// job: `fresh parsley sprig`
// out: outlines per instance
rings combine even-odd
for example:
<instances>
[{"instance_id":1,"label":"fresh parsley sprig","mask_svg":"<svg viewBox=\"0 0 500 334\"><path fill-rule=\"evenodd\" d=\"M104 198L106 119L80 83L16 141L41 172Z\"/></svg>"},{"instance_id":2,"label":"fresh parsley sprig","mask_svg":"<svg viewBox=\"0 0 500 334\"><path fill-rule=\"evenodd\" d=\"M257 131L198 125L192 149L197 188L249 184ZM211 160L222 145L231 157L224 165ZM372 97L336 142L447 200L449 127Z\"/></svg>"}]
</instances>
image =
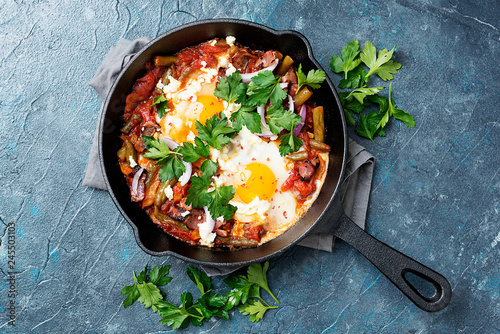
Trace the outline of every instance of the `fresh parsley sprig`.
<instances>
[{"instance_id":1,"label":"fresh parsley sprig","mask_svg":"<svg viewBox=\"0 0 500 334\"><path fill-rule=\"evenodd\" d=\"M168 146L166 143L156 138L148 136L143 136L146 146L145 158L156 161L156 165L160 165L159 176L161 183L175 178L178 178L187 170L181 159L187 162L194 162L201 158L206 158L210 153L209 148L202 140L196 137L194 143L185 142L172 150Z\"/></svg>"},{"instance_id":2,"label":"fresh parsley sprig","mask_svg":"<svg viewBox=\"0 0 500 334\"><path fill-rule=\"evenodd\" d=\"M280 105L287 96L286 92L281 87L279 84L280 77L272 73L272 71L266 70L259 73L250 80L252 81L248 84L247 93L246 91L247 97L243 104L249 106L255 106L266 105L268 101L275 105Z\"/></svg>"},{"instance_id":3,"label":"fresh parsley sprig","mask_svg":"<svg viewBox=\"0 0 500 334\"><path fill-rule=\"evenodd\" d=\"M388 99L377 94L386 87L368 87L367 85L371 76L375 74L384 81L392 80L394 75L401 68L400 64L391 59L395 51L396 45L390 51L385 49L377 51L370 41L366 42L362 51L360 51L358 41L354 40L341 50L342 57L333 55L330 60L330 66L333 72L344 74L339 83L339 88L352 88L352 90L340 92L339 96L344 109L347 123L351 125L356 125L356 114L358 114L358 122L357 133L361 136L368 138L373 141L375 136L386 136L384 129L391 117L402 121L409 127L415 127L414 118L406 112L397 108L391 97L391 85L389 85L389 95ZM374 109L365 114L361 111L374 104L380 107L378 114ZM363 65L369 68L368 72L364 70Z\"/></svg>"},{"instance_id":4,"label":"fresh parsley sprig","mask_svg":"<svg viewBox=\"0 0 500 334\"><path fill-rule=\"evenodd\" d=\"M157 113L160 118L163 118L167 109L169 109L168 105L168 101L166 97L163 94L159 96L154 98L154 103L149 107L157 106Z\"/></svg>"},{"instance_id":5,"label":"fresh parsley sprig","mask_svg":"<svg viewBox=\"0 0 500 334\"><path fill-rule=\"evenodd\" d=\"M219 113L214 115L205 122L205 125L198 121L196 121L195 125L198 132L198 137L212 147L219 150L223 147L221 146L228 144L233 136L235 134L236 130L228 125L228 121L226 117L223 113Z\"/></svg>"},{"instance_id":6,"label":"fresh parsley sprig","mask_svg":"<svg viewBox=\"0 0 500 334\"><path fill-rule=\"evenodd\" d=\"M320 88L321 84L325 80L326 76L325 72L321 70L311 70L306 74L302 72L302 64L299 64L299 66L296 72L297 77L298 81L298 86L296 92L298 92L302 86L306 85L314 89L316 89Z\"/></svg>"},{"instance_id":7,"label":"fresh parsley sprig","mask_svg":"<svg viewBox=\"0 0 500 334\"><path fill-rule=\"evenodd\" d=\"M124 309L128 307L136 300L143 304L147 308L152 308L154 312L157 312L157 305L164 297L163 291L159 290L158 286L164 286L172 280L172 277L167 276L171 265L166 265L159 268L156 266L151 270L148 276L147 275L148 265L146 265L143 271L142 270L138 276L133 270L134 283L130 286L126 286L122 289L121 294L127 296L123 302ZM149 277L149 283L147 281Z\"/></svg>"},{"instance_id":8,"label":"fresh parsley sprig","mask_svg":"<svg viewBox=\"0 0 500 334\"><path fill-rule=\"evenodd\" d=\"M219 80L214 91L214 96L218 97L224 100L229 103L239 100L244 99L247 89L247 84L243 83L241 75L239 71L235 71L229 76L225 78L224 77Z\"/></svg>"},{"instance_id":9,"label":"fresh parsley sprig","mask_svg":"<svg viewBox=\"0 0 500 334\"><path fill-rule=\"evenodd\" d=\"M121 293L127 296L122 304L127 308L137 300L147 308L151 308L161 316L160 322L174 329L184 328L190 325L200 326L214 316L229 320L229 313L237 308L243 315L250 315L249 320L254 323L261 320L267 311L279 307L269 305L262 297L260 293L261 288L268 292L277 304L280 303L271 290L267 282L268 261L263 266L259 263L250 265L247 269L247 276L240 273L233 274L223 281L232 289L223 294L212 291L211 279L206 274L194 267L187 266L187 275L199 290L200 296L195 302L192 292L184 291L180 297L181 304L177 306L165 300L165 294L158 287L166 284L173 279L167 276L170 266L156 267L149 273L149 282L146 282L148 265L137 277L133 271L134 285L124 287Z\"/></svg>"},{"instance_id":10,"label":"fresh parsley sprig","mask_svg":"<svg viewBox=\"0 0 500 334\"><path fill-rule=\"evenodd\" d=\"M191 187L186 198L186 204L196 207L203 207L207 206L210 213L214 220L221 216L228 220L234 216L237 208L228 202L234 197L235 191L234 186L217 186L212 180L213 175L217 172L218 168L217 164L210 160L206 160L201 164L200 169L202 176L193 176L191 179Z\"/></svg>"},{"instance_id":11,"label":"fresh parsley sprig","mask_svg":"<svg viewBox=\"0 0 500 334\"><path fill-rule=\"evenodd\" d=\"M159 177L162 182L175 178L179 178L185 172L186 168L180 159L181 154L175 150L170 150L167 144L156 138L142 135L145 142L147 152L145 152L143 156L148 159L156 161L156 165L160 165Z\"/></svg>"}]
</instances>

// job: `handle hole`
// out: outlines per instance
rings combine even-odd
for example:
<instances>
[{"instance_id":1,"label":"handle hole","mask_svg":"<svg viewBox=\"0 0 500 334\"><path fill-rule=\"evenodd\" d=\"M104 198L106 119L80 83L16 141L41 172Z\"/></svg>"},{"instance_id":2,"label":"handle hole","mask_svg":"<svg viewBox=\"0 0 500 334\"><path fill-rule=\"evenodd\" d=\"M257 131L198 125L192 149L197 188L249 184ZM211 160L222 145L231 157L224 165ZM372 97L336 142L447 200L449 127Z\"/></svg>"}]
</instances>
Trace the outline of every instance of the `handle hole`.
<instances>
[{"instance_id":1,"label":"handle hole","mask_svg":"<svg viewBox=\"0 0 500 334\"><path fill-rule=\"evenodd\" d=\"M403 277L406 282L411 288L415 292L421 296L424 299L430 302L438 298L438 293L440 289L439 285L430 278L420 273L408 269L403 272Z\"/></svg>"}]
</instances>

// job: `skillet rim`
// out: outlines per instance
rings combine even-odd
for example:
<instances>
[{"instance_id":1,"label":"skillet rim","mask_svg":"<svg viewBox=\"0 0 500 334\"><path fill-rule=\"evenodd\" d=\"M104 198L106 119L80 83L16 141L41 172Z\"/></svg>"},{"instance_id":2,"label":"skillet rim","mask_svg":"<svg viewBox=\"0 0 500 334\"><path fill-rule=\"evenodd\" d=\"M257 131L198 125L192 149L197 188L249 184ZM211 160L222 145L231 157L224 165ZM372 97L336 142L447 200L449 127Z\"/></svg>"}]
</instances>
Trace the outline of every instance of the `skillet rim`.
<instances>
[{"instance_id":1,"label":"skillet rim","mask_svg":"<svg viewBox=\"0 0 500 334\"><path fill-rule=\"evenodd\" d=\"M140 56L161 40L168 36L188 29L206 25L229 24L259 29L278 38L284 38L288 35L292 35L300 39L306 47L307 58L317 69L324 70L315 58L310 44L306 37L294 30L276 30L261 24L239 19L223 18L221 19L210 19L191 22L174 28L154 38L132 57L129 62L125 65L114 82L105 100L99 122L99 159L106 187L115 205L128 223L132 227L137 244L147 254L155 256L174 256L185 261L200 265L224 267L245 266L253 263L265 261L278 256L289 250L310 233L319 223L331 217L331 210L335 209L332 205L337 195L345 173L348 142L346 124L344 113L337 91L327 75L325 80L335 99L334 104L338 110L341 122L340 126L342 130L342 158L340 170L332 195L317 218L302 234L276 251L247 260L227 262L222 262L201 260L180 254L174 248L161 251L155 251L145 246L141 239L139 227L127 214L116 196L112 185L108 177L105 161L103 143L104 130L106 123L106 118L110 105L111 99L120 81ZM182 242L186 247L202 248ZM220 255L220 251L208 250L212 253ZM243 252L245 250L231 251L231 253ZM262 248L266 243L253 249ZM330 166L333 161L330 157ZM187 43L184 47L191 45ZM303 216L295 225L299 223ZM328 180L329 175L325 176ZM286 230L282 235L286 234Z\"/></svg>"}]
</instances>

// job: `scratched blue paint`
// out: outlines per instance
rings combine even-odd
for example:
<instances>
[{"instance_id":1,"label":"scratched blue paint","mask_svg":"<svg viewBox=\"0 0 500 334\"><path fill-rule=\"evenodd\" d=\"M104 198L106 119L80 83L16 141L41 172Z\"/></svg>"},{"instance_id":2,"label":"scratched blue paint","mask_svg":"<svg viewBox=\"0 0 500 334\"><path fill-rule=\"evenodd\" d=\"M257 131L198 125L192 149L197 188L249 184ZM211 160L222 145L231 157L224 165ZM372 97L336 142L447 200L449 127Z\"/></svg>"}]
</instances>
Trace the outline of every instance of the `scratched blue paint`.
<instances>
[{"instance_id":1,"label":"scratched blue paint","mask_svg":"<svg viewBox=\"0 0 500 334\"><path fill-rule=\"evenodd\" d=\"M30 280L33 282L39 282L40 276L40 270L38 269L32 269L30 273Z\"/></svg>"},{"instance_id":2,"label":"scratched blue paint","mask_svg":"<svg viewBox=\"0 0 500 334\"><path fill-rule=\"evenodd\" d=\"M40 209L37 204L31 204L30 207L30 212L33 217L38 217L40 213Z\"/></svg>"},{"instance_id":3,"label":"scratched blue paint","mask_svg":"<svg viewBox=\"0 0 500 334\"><path fill-rule=\"evenodd\" d=\"M49 248L49 260L56 263L59 261L60 250L59 249Z\"/></svg>"},{"instance_id":4,"label":"scratched blue paint","mask_svg":"<svg viewBox=\"0 0 500 334\"><path fill-rule=\"evenodd\" d=\"M16 233L17 237L22 238L24 236L25 230L23 226L19 224L16 227Z\"/></svg>"},{"instance_id":5,"label":"scratched blue paint","mask_svg":"<svg viewBox=\"0 0 500 334\"><path fill-rule=\"evenodd\" d=\"M128 247L122 250L121 257L122 265L129 260L131 253L131 249L132 248Z\"/></svg>"}]
</instances>

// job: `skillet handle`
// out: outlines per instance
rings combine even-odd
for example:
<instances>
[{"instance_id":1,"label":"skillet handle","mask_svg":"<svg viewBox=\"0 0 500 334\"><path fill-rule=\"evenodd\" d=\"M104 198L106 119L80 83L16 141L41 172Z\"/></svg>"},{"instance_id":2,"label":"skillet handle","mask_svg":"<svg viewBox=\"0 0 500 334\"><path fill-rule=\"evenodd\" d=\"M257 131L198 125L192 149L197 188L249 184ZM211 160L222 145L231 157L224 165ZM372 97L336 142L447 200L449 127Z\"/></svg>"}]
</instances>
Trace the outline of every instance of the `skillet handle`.
<instances>
[{"instance_id":1,"label":"skillet handle","mask_svg":"<svg viewBox=\"0 0 500 334\"><path fill-rule=\"evenodd\" d=\"M423 310L430 312L434 312L439 311L446 307L450 301L452 292L450 285L445 277L371 236L357 225L348 217L343 213L339 220L339 224L334 234L355 248L373 264L398 288L417 306ZM430 297L425 296L405 277L408 273L412 273L421 279L433 285L435 289L434 295Z\"/></svg>"}]
</instances>

